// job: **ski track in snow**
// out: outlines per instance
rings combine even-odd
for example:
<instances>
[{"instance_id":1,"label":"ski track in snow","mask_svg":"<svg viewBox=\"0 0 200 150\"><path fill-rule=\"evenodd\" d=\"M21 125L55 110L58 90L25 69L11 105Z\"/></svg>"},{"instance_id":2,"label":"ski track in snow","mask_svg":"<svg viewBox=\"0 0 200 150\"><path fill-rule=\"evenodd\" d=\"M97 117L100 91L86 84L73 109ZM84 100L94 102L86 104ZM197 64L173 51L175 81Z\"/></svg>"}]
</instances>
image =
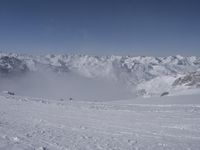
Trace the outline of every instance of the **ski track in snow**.
<instances>
[{"instance_id":1,"label":"ski track in snow","mask_svg":"<svg viewBox=\"0 0 200 150\"><path fill-rule=\"evenodd\" d=\"M103 102L57 101L16 96L0 95L0 150L144 150L170 149L179 150L200 150L200 103L192 104L139 104L131 101L126 103L120 102Z\"/></svg>"}]
</instances>

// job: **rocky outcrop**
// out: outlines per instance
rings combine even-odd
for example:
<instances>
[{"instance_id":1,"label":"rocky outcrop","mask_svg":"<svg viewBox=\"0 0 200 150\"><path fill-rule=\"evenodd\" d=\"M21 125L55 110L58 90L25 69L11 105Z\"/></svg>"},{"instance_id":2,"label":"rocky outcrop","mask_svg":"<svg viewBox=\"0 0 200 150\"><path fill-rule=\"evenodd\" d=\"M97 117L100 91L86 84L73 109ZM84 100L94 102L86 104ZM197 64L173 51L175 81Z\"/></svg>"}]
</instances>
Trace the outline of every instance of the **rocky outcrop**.
<instances>
[{"instance_id":1,"label":"rocky outcrop","mask_svg":"<svg viewBox=\"0 0 200 150\"><path fill-rule=\"evenodd\" d=\"M194 86L199 87L200 81L200 72L194 72L192 73L191 73L182 77L179 78L174 81L173 86L184 86L182 85L187 86Z\"/></svg>"},{"instance_id":2,"label":"rocky outcrop","mask_svg":"<svg viewBox=\"0 0 200 150\"><path fill-rule=\"evenodd\" d=\"M12 75L22 74L27 72L29 70L25 62L24 61L14 57L10 56L4 56L0 58L0 73L3 77L3 75L7 76Z\"/></svg>"}]
</instances>

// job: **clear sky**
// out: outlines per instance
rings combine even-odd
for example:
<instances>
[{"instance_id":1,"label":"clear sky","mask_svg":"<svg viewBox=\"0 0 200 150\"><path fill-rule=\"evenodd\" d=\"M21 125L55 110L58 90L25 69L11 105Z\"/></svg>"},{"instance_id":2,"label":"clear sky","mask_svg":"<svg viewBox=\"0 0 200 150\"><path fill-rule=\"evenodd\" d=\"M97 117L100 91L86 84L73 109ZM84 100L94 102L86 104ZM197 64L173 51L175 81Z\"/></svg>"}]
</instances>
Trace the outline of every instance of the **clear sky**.
<instances>
[{"instance_id":1,"label":"clear sky","mask_svg":"<svg viewBox=\"0 0 200 150\"><path fill-rule=\"evenodd\" d=\"M109 55L113 54L132 55L159 55L159 56L180 54L185 55L196 55L200 56L200 0L0 0L0 50L3 51L25 53L67 53L80 53L96 55Z\"/></svg>"}]
</instances>

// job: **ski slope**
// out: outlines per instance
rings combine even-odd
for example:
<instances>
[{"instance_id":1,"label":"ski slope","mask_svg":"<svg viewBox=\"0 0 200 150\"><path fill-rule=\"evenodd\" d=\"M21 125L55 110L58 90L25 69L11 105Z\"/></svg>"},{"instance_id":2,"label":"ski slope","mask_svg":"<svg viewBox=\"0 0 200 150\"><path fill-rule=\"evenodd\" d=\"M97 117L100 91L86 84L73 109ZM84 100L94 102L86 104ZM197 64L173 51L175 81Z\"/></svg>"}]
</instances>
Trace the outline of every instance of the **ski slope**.
<instances>
[{"instance_id":1,"label":"ski slope","mask_svg":"<svg viewBox=\"0 0 200 150\"><path fill-rule=\"evenodd\" d=\"M143 98L139 98L127 100L99 102L71 101L67 100L55 100L17 96L13 96L6 94L0 94L0 150L163 150L169 149L180 150L200 150L200 94L196 93L196 94L185 96L174 96Z\"/></svg>"}]
</instances>

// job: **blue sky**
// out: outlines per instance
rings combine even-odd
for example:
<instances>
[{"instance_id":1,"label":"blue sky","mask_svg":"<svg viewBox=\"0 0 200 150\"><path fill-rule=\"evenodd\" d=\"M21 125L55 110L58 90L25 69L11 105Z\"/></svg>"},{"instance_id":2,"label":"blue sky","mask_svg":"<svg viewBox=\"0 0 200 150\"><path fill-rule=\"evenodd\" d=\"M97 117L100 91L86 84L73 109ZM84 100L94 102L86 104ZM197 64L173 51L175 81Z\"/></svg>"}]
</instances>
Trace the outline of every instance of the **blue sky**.
<instances>
[{"instance_id":1,"label":"blue sky","mask_svg":"<svg viewBox=\"0 0 200 150\"><path fill-rule=\"evenodd\" d=\"M12 52L40 54L51 53L73 53L99 55L109 55L113 54L122 55L158 55L160 56L180 54L185 55L200 55L200 0L0 0L0 50Z\"/></svg>"}]
</instances>

